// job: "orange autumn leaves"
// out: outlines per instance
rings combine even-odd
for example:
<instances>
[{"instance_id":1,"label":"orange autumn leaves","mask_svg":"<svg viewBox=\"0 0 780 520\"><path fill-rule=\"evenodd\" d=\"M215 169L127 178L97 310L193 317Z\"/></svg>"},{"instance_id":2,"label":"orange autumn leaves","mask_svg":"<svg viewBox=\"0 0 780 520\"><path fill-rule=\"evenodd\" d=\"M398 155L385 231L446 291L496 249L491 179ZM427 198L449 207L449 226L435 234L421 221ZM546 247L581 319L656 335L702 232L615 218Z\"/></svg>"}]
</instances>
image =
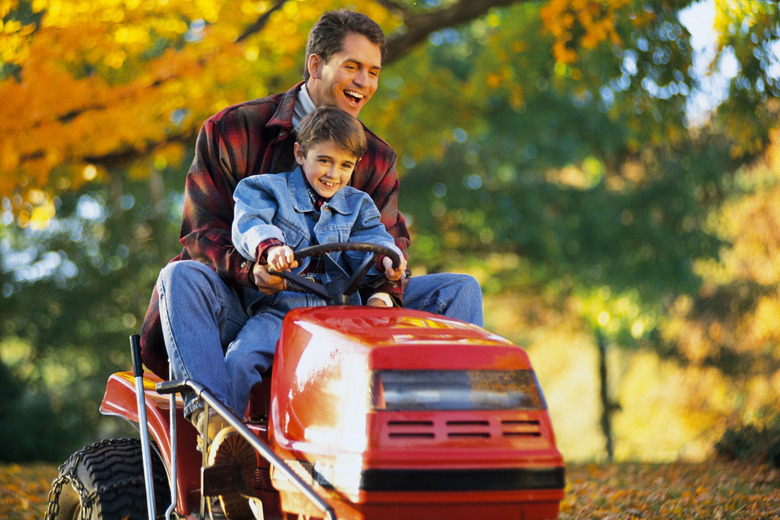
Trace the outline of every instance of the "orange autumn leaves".
<instances>
[{"instance_id":1,"label":"orange autumn leaves","mask_svg":"<svg viewBox=\"0 0 780 520\"><path fill-rule=\"evenodd\" d=\"M701 464L674 463L670 464L575 464L567 467L567 486L559 520L615 519L620 520L656 519L671 520L705 519L762 520L780 517L780 471L767 467L756 467L744 463L715 461Z\"/></svg>"},{"instance_id":2,"label":"orange autumn leaves","mask_svg":"<svg viewBox=\"0 0 780 520\"><path fill-rule=\"evenodd\" d=\"M699 464L676 463L668 464L597 464L593 463L569 464L566 469L566 489L559 520L692 520L766 520L780 517L780 472L776 469L733 462L716 461ZM46 509L49 488L58 471L55 465L2 465L0 469L0 517L10 520L31 520L41 518Z\"/></svg>"},{"instance_id":3,"label":"orange autumn leaves","mask_svg":"<svg viewBox=\"0 0 780 520\"><path fill-rule=\"evenodd\" d=\"M182 147L192 144L197 127L207 116L233 102L260 97L298 80L306 32L322 11L353 4L331 0L287 1L277 11L276 2L255 0L0 0L0 119L0 193L21 225L43 225L55 213L52 197L92 181L100 181L110 168L138 164L147 169L155 163L172 164L182 157ZM556 39L555 54L558 61L571 62L571 45L587 50L604 41L620 43L614 28L617 12L626 8L627 0L552 0L542 10L542 22ZM367 2L359 8L391 32L402 22L397 13L381 2ZM268 11L272 13L265 28L246 40L239 37Z\"/></svg>"},{"instance_id":4,"label":"orange autumn leaves","mask_svg":"<svg viewBox=\"0 0 780 520\"><path fill-rule=\"evenodd\" d=\"M15 194L39 209L48 198L47 194L73 188L93 179L103 171L97 159L111 154L146 151L151 143L165 143L176 128L169 115L188 101L187 79L198 75L201 51L185 45L190 29L183 5L205 2L168 2L170 10L161 2L112 1L62 2L52 0L27 3L4 1L0 10L5 20L0 53L3 57L3 74L0 78L0 98L8 101L0 105L0 195L8 197ZM36 215L28 210L22 210L20 224Z\"/></svg>"},{"instance_id":5,"label":"orange autumn leaves","mask_svg":"<svg viewBox=\"0 0 780 520\"><path fill-rule=\"evenodd\" d=\"M617 18L622 10L629 4L629 0L551 0L541 11L542 22L555 39L553 50L556 60L561 63L570 64L577 60L577 47L587 50L595 48L604 41L620 46L623 42L616 30Z\"/></svg>"},{"instance_id":6,"label":"orange autumn leaves","mask_svg":"<svg viewBox=\"0 0 780 520\"><path fill-rule=\"evenodd\" d=\"M53 479L57 477L57 467L44 464L35 464L22 466L17 464L4 465L0 466L0 518L7 520L30 520L42 518L46 510L49 490Z\"/></svg>"}]
</instances>

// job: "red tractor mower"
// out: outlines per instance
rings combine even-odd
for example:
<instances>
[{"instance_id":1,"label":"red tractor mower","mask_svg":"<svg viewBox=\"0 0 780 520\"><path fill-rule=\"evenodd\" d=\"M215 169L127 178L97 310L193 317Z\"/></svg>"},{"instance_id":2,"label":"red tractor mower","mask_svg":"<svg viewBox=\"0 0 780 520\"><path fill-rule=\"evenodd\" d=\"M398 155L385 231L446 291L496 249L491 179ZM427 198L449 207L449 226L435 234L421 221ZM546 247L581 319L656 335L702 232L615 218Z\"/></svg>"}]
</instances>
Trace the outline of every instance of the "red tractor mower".
<instances>
[{"instance_id":1,"label":"red tractor mower","mask_svg":"<svg viewBox=\"0 0 780 520\"><path fill-rule=\"evenodd\" d=\"M236 496L247 501L255 519L412 519L556 519L564 488L564 467L541 389L525 350L504 338L473 325L429 313L404 309L341 305L344 296L356 291L373 260L368 259L359 273L336 287L325 287L285 272L290 282L329 299L334 305L293 310L286 316L270 376L255 389L245 417L235 416L196 381L163 381L151 373L143 373L137 351L134 356L135 371L110 375L101 408L103 414L122 417L139 426L140 439L102 440L72 455L61 467L51 491L47 519L92 519L219 518L214 497ZM228 423L256 450L255 470L246 476L246 464L228 460L209 465L198 447L198 432L183 416L180 391L191 390ZM373 245L345 243L298 250L295 258L355 248L393 256L392 251Z\"/></svg>"}]
</instances>

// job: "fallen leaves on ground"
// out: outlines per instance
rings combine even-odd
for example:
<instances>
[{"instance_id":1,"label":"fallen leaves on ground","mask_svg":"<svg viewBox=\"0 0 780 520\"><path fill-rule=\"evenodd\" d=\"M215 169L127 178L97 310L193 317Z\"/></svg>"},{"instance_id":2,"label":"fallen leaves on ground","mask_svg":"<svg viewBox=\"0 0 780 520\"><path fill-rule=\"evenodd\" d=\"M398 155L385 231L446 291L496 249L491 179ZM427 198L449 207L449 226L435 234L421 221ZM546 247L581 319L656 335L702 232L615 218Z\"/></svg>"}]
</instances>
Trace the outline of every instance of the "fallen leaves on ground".
<instances>
[{"instance_id":1,"label":"fallen leaves on ground","mask_svg":"<svg viewBox=\"0 0 780 520\"><path fill-rule=\"evenodd\" d=\"M602 464L574 464L567 467L567 486L559 520L591 519L612 520L658 519L665 520L689 519L724 520L761 520L780 519L780 471L767 467L752 466L744 463L715 461L704 463L644 464L640 463Z\"/></svg>"},{"instance_id":2,"label":"fallen leaves on ground","mask_svg":"<svg viewBox=\"0 0 780 520\"><path fill-rule=\"evenodd\" d=\"M716 520L767 520L780 518L780 471L769 467L748 465L743 463L714 461L705 463L685 463L657 464L635 463L600 464L567 464L567 484L565 498L561 505L560 520L636 520L640 519L681 520L697 519ZM23 466L12 464L0 464L0 518L7 520L29 520L42 518L46 510L50 485L57 474L57 465L36 464Z\"/></svg>"},{"instance_id":3,"label":"fallen leaves on ground","mask_svg":"<svg viewBox=\"0 0 780 520\"><path fill-rule=\"evenodd\" d=\"M16 464L0 464L0 518L7 520L25 520L40 519L44 516L48 501L48 493L52 482L58 474L58 466L45 464L34 464L21 466Z\"/></svg>"}]
</instances>

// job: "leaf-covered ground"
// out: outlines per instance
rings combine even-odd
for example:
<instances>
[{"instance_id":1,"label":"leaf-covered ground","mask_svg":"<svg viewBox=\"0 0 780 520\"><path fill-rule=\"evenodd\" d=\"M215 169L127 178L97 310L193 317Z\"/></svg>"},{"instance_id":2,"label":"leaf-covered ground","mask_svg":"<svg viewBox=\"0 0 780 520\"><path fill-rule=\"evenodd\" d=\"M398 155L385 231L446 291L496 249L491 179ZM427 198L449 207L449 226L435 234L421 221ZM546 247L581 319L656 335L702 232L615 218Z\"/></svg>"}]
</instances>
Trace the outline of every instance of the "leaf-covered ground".
<instances>
[{"instance_id":1,"label":"leaf-covered ground","mask_svg":"<svg viewBox=\"0 0 780 520\"><path fill-rule=\"evenodd\" d=\"M737 462L709 462L703 463L641 464L637 463L570 465L567 469L567 488L559 519L564 520L584 519L623 520L647 519L758 520L780 519L780 471L766 467L759 467Z\"/></svg>"},{"instance_id":2,"label":"leaf-covered ground","mask_svg":"<svg viewBox=\"0 0 780 520\"><path fill-rule=\"evenodd\" d=\"M53 479L57 476L57 465L38 464L21 466L14 464L0 464L0 518L7 520L23 520L41 519L45 513L49 489Z\"/></svg>"},{"instance_id":3,"label":"leaf-covered ground","mask_svg":"<svg viewBox=\"0 0 780 520\"><path fill-rule=\"evenodd\" d=\"M635 519L770 520L780 518L780 471L741 463L711 462L700 464L673 463L669 464L648 464L632 463L610 464L571 464L567 466L567 490L561 509L560 520L599 519L631 520ZM42 518L46 508L49 487L57 472L56 465L0 465L0 518L8 520L29 520Z\"/></svg>"}]
</instances>

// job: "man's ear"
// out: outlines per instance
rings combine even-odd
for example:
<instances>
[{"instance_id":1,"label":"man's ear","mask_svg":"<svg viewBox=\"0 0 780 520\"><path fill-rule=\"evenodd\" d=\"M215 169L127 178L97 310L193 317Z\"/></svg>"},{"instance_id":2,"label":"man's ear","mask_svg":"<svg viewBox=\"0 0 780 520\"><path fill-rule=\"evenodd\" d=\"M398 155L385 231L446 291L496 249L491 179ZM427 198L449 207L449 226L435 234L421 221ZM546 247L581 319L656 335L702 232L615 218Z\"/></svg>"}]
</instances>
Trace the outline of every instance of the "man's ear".
<instances>
[{"instance_id":1,"label":"man's ear","mask_svg":"<svg viewBox=\"0 0 780 520\"><path fill-rule=\"evenodd\" d=\"M307 60L307 69L311 78L316 79L320 79L320 72L321 66L323 62L320 56L315 54L310 54Z\"/></svg>"}]
</instances>

